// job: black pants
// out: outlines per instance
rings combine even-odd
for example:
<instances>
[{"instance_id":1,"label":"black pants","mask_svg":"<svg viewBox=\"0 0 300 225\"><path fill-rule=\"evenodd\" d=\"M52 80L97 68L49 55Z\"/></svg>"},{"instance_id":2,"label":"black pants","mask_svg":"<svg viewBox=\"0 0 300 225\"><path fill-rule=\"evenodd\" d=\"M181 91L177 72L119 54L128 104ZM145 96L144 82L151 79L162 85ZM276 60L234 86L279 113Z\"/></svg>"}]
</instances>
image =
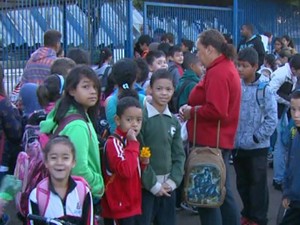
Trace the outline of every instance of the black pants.
<instances>
[{"instance_id":1,"label":"black pants","mask_svg":"<svg viewBox=\"0 0 300 225\"><path fill-rule=\"evenodd\" d=\"M136 225L136 216L131 216L133 217L130 217L122 219L115 220L109 219L104 218L104 225Z\"/></svg>"},{"instance_id":2,"label":"black pants","mask_svg":"<svg viewBox=\"0 0 300 225\"><path fill-rule=\"evenodd\" d=\"M254 154L248 154L247 150L238 150L237 154L234 154L234 166L236 173L236 179L237 189L243 203L243 209L241 215L261 225L267 225L267 216L269 200L269 196L267 182L267 149L250 150L252 151L260 151L264 154L255 154L257 152L253 152Z\"/></svg>"},{"instance_id":3,"label":"black pants","mask_svg":"<svg viewBox=\"0 0 300 225\"><path fill-rule=\"evenodd\" d=\"M288 209L287 209L285 214L280 225L299 225L300 223L300 208L296 207L292 207Z\"/></svg>"}]
</instances>

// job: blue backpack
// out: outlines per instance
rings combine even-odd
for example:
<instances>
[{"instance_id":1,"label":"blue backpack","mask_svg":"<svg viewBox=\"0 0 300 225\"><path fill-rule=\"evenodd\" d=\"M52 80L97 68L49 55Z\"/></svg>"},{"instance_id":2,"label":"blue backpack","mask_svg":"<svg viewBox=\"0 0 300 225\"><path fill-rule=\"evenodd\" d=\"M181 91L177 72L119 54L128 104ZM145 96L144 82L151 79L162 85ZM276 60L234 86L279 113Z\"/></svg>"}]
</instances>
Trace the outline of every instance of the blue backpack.
<instances>
[{"instance_id":1,"label":"blue backpack","mask_svg":"<svg viewBox=\"0 0 300 225\"><path fill-rule=\"evenodd\" d=\"M265 108L265 91L268 84L268 82L260 82L257 88L256 93L256 100L262 112L264 112Z\"/></svg>"}]
</instances>

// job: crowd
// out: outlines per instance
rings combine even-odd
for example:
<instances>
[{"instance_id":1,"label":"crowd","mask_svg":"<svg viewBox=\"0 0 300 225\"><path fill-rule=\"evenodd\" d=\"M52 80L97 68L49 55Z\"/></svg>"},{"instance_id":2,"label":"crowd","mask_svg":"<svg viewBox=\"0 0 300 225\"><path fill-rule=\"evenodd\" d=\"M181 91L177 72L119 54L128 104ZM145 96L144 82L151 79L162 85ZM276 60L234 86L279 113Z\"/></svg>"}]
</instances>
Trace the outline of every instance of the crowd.
<instances>
[{"instance_id":1,"label":"crowd","mask_svg":"<svg viewBox=\"0 0 300 225\"><path fill-rule=\"evenodd\" d=\"M260 35L255 33L253 25L245 23L241 29L242 39L236 49L232 44L231 38L214 29L201 32L197 40L182 39L181 44L175 44L174 35L170 33L163 34L160 43L152 42L150 35L141 35L135 44L134 59L125 58L112 63L113 54L110 48L101 48L98 66L92 66L88 52L79 48L70 49L65 56L61 49L61 32L50 30L44 33L44 45L33 53L27 63L19 83L12 94L13 98L8 97L0 81L0 178L4 185L6 174L13 174L18 153L24 150L24 133L28 124L39 124L39 132L52 136L43 148L43 161L47 174L41 181L36 183L27 199L28 213L67 221L73 224L89 225L99 223L95 218L102 217L105 225L176 225L176 210L187 209L199 214L201 225L266 225L269 200L267 181L267 166L271 162L274 170L273 187L283 192L283 204L287 211L280 225L300 225L300 185L298 163L300 156L298 152L300 111L299 92L300 58L290 37L286 35L274 38L270 32ZM236 202L229 182L231 174L226 170L226 193L224 203L218 208L191 207L182 197L185 161L194 137L196 146L219 147L227 169L232 158L236 176L236 185L243 204L242 212L238 212ZM23 224L43 224L45 223L27 219L23 214ZM7 202L2 199L0 211L4 222L3 206ZM188 137L184 142L181 134L185 127ZM2 82L5 75L0 67L0 78Z\"/></svg>"}]
</instances>

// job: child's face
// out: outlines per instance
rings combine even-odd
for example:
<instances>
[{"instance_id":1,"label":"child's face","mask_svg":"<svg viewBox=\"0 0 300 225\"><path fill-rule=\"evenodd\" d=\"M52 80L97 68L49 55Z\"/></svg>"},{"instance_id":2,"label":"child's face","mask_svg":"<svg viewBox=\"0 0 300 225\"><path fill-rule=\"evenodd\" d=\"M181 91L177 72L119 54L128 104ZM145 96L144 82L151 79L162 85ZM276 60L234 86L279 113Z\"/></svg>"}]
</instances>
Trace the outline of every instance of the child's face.
<instances>
[{"instance_id":1,"label":"child's face","mask_svg":"<svg viewBox=\"0 0 300 225\"><path fill-rule=\"evenodd\" d=\"M205 68L199 60L198 62L194 64L190 64L192 65L190 66L193 71L200 77L203 75L204 75L205 71Z\"/></svg>"},{"instance_id":2,"label":"child's face","mask_svg":"<svg viewBox=\"0 0 300 225\"><path fill-rule=\"evenodd\" d=\"M98 99L98 91L94 82L91 80L85 77L81 79L76 88L70 91L70 95L74 97L75 101L82 105L86 110L96 104Z\"/></svg>"},{"instance_id":3,"label":"child's face","mask_svg":"<svg viewBox=\"0 0 300 225\"><path fill-rule=\"evenodd\" d=\"M181 47L182 52L189 52L188 46L187 48L182 42Z\"/></svg>"},{"instance_id":4,"label":"child's face","mask_svg":"<svg viewBox=\"0 0 300 225\"><path fill-rule=\"evenodd\" d=\"M173 83L171 80L167 79L159 79L155 80L152 87L151 86L152 101L153 105L160 108L160 107L164 107L168 104L171 99L174 92L174 88Z\"/></svg>"},{"instance_id":5,"label":"child's face","mask_svg":"<svg viewBox=\"0 0 300 225\"><path fill-rule=\"evenodd\" d=\"M155 58L155 59L152 64L153 65L149 65L149 70L152 72L154 72L158 70L159 69L168 69L168 65L166 61L166 57L162 56L158 58Z\"/></svg>"},{"instance_id":6,"label":"child's face","mask_svg":"<svg viewBox=\"0 0 300 225\"><path fill-rule=\"evenodd\" d=\"M249 62L245 61L240 61L239 59L237 67L240 77L244 80L252 80L250 79L254 78L256 71L258 67L257 65L252 66Z\"/></svg>"},{"instance_id":7,"label":"child's face","mask_svg":"<svg viewBox=\"0 0 300 225\"><path fill-rule=\"evenodd\" d=\"M128 132L129 129L131 129L135 131L136 135L138 135L140 131L142 124L142 117L143 117L141 108L134 107L131 107L127 108L121 116L122 117L116 116L115 121L117 126L124 132Z\"/></svg>"},{"instance_id":8,"label":"child's face","mask_svg":"<svg viewBox=\"0 0 300 225\"><path fill-rule=\"evenodd\" d=\"M48 170L50 174L51 179L53 179L57 181L64 181L69 178L72 169L75 165L74 155L73 154L71 149L68 145L61 143L55 143L57 144L53 144L50 150L47 155L47 158L45 162L45 165Z\"/></svg>"},{"instance_id":9,"label":"child's face","mask_svg":"<svg viewBox=\"0 0 300 225\"><path fill-rule=\"evenodd\" d=\"M175 52L173 56L172 58L171 56L171 60L178 64L182 64L184 60L183 53L184 52Z\"/></svg>"},{"instance_id":10,"label":"child's face","mask_svg":"<svg viewBox=\"0 0 300 225\"><path fill-rule=\"evenodd\" d=\"M296 99L292 98L291 101L291 115L297 127L300 127L300 99Z\"/></svg>"}]
</instances>

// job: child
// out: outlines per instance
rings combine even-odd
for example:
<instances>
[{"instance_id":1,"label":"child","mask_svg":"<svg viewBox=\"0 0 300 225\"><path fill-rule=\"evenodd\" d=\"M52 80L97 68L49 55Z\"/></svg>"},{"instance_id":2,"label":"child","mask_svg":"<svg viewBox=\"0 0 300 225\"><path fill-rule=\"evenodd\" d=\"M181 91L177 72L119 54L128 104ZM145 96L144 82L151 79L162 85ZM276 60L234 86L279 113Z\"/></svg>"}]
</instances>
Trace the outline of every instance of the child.
<instances>
[{"instance_id":1,"label":"child","mask_svg":"<svg viewBox=\"0 0 300 225\"><path fill-rule=\"evenodd\" d=\"M149 94L148 91L149 93L148 87L149 89L150 80L153 73L159 69L168 69L168 65L166 59L166 55L163 51L157 50L159 51L150 51L147 56L146 59L147 65L148 63L149 71L148 78L146 82L144 83L143 87L145 91Z\"/></svg>"},{"instance_id":2,"label":"child","mask_svg":"<svg viewBox=\"0 0 300 225\"><path fill-rule=\"evenodd\" d=\"M142 52L141 53L141 57L144 58L146 57L149 51L149 46L152 40L150 36L148 35L141 35L138 40L139 46Z\"/></svg>"},{"instance_id":3,"label":"child","mask_svg":"<svg viewBox=\"0 0 300 225\"><path fill-rule=\"evenodd\" d=\"M123 92L134 88L134 84L136 80L136 76L138 69L137 64L133 61L135 60L131 59L126 58L116 62L112 68L112 75L115 82L117 86L117 90L110 96L106 99L105 104L105 112L107 120L110 126L110 133L114 133L116 126L114 118L116 114L116 107L118 99L118 96ZM141 94L139 94L139 101L141 105L142 107L143 105L145 96Z\"/></svg>"},{"instance_id":4,"label":"child","mask_svg":"<svg viewBox=\"0 0 300 225\"><path fill-rule=\"evenodd\" d=\"M238 70L242 80L242 93L241 106L238 129L236 134L235 143L235 149L233 153L233 162L237 177L237 189L240 195L243 205L241 225L267 225L268 199L267 170L267 155L270 144L270 138L276 128L277 122L277 110L275 97L267 84L262 91L263 95L263 99L259 99L258 89L261 82L259 79L260 75L256 73L258 66L258 53L252 48L245 48L238 53Z\"/></svg>"},{"instance_id":5,"label":"child","mask_svg":"<svg viewBox=\"0 0 300 225\"><path fill-rule=\"evenodd\" d=\"M51 74L57 74L61 75L65 77L67 76L70 70L76 66L76 64L72 59L68 58L59 58L55 60L51 66L50 70Z\"/></svg>"},{"instance_id":6,"label":"child","mask_svg":"<svg viewBox=\"0 0 300 225\"><path fill-rule=\"evenodd\" d=\"M294 126L289 130L291 138L289 139L291 143L290 144L288 150L286 165L286 170L283 183L283 198L282 202L283 206L287 209L282 221L279 225L293 225L300 224L300 192L299 194L300 186L299 165L300 157L299 146L300 136L299 132L300 122L300 90L298 89L292 93L291 98L291 115L294 122Z\"/></svg>"},{"instance_id":7,"label":"child","mask_svg":"<svg viewBox=\"0 0 300 225\"><path fill-rule=\"evenodd\" d=\"M140 167L138 158L139 156L139 143L136 137L140 131L142 123L142 109L137 99L133 97L124 97L118 101L115 119L117 127L114 134L107 139L104 156L105 157L103 166L104 170L104 178L106 187L105 194L101 200L102 210L102 215L105 219L105 225L113 225L112 221L107 218L109 218L114 220L117 225L132 225L136 224L136 215L141 215L141 203L142 199L141 194L141 188Z\"/></svg>"},{"instance_id":8,"label":"child","mask_svg":"<svg viewBox=\"0 0 300 225\"><path fill-rule=\"evenodd\" d=\"M104 191L104 188L100 164L100 159L97 135L95 131L98 106L98 100L100 86L98 78L94 71L89 66L83 65L78 65L71 70L65 81L65 88L64 95L52 111L48 115L45 121L40 122L40 129L42 133L53 133L57 127L57 124L65 117L72 114L78 114L83 118L70 121L59 134L68 136L75 146L77 162L75 166L72 170L72 175L82 176L88 183L90 185L92 194L95 199L99 199L102 195Z\"/></svg>"},{"instance_id":9,"label":"child","mask_svg":"<svg viewBox=\"0 0 300 225\"><path fill-rule=\"evenodd\" d=\"M149 68L147 63L145 59L141 58L137 58L133 60L136 62L136 63L138 67L137 78L135 85L134 83L134 88L137 92L141 94L146 95L146 93L143 87L143 85L147 82L149 73Z\"/></svg>"},{"instance_id":10,"label":"child","mask_svg":"<svg viewBox=\"0 0 300 225\"><path fill-rule=\"evenodd\" d=\"M100 57L98 65L98 68L95 70L97 75L100 76L102 76L106 74L110 74L111 70L111 68L110 64L112 60L112 51L108 48L106 47L100 50Z\"/></svg>"},{"instance_id":11,"label":"child","mask_svg":"<svg viewBox=\"0 0 300 225\"><path fill-rule=\"evenodd\" d=\"M91 194L84 179L72 177L70 174L75 165L75 147L67 136L56 136L48 142L44 149L44 155L45 165L49 172L49 177L41 181L31 193L29 199L29 214L34 214L49 218L57 218L73 224L84 225L93 225L93 204ZM42 224L32 220L29 224ZM46 195L44 199L48 202L42 202L42 196Z\"/></svg>"},{"instance_id":12,"label":"child","mask_svg":"<svg viewBox=\"0 0 300 225\"><path fill-rule=\"evenodd\" d=\"M183 53L180 47L176 45L171 47L168 54L169 60L168 67L168 71L172 74L173 78L174 86L177 87L179 80L179 78L183 75L183 71L182 64L184 60Z\"/></svg>"},{"instance_id":13,"label":"child","mask_svg":"<svg viewBox=\"0 0 300 225\"><path fill-rule=\"evenodd\" d=\"M150 81L150 88L152 96L152 100L147 102L143 113L143 122L139 140L143 147L149 147L151 152L150 163L143 172L142 179L144 189L142 191L142 214L138 219L138 224L143 225L149 225L154 221L154 225L174 225L176 216L175 209L175 201L176 195L174 190L179 186L182 181L185 157L180 134L180 125L176 117L169 111L168 104L173 94L174 90L172 75L164 69L160 69L153 74Z\"/></svg>"},{"instance_id":14,"label":"child","mask_svg":"<svg viewBox=\"0 0 300 225\"><path fill-rule=\"evenodd\" d=\"M181 48L182 52L185 54L187 52L191 52L194 46L194 42L188 39L182 39Z\"/></svg>"}]
</instances>

